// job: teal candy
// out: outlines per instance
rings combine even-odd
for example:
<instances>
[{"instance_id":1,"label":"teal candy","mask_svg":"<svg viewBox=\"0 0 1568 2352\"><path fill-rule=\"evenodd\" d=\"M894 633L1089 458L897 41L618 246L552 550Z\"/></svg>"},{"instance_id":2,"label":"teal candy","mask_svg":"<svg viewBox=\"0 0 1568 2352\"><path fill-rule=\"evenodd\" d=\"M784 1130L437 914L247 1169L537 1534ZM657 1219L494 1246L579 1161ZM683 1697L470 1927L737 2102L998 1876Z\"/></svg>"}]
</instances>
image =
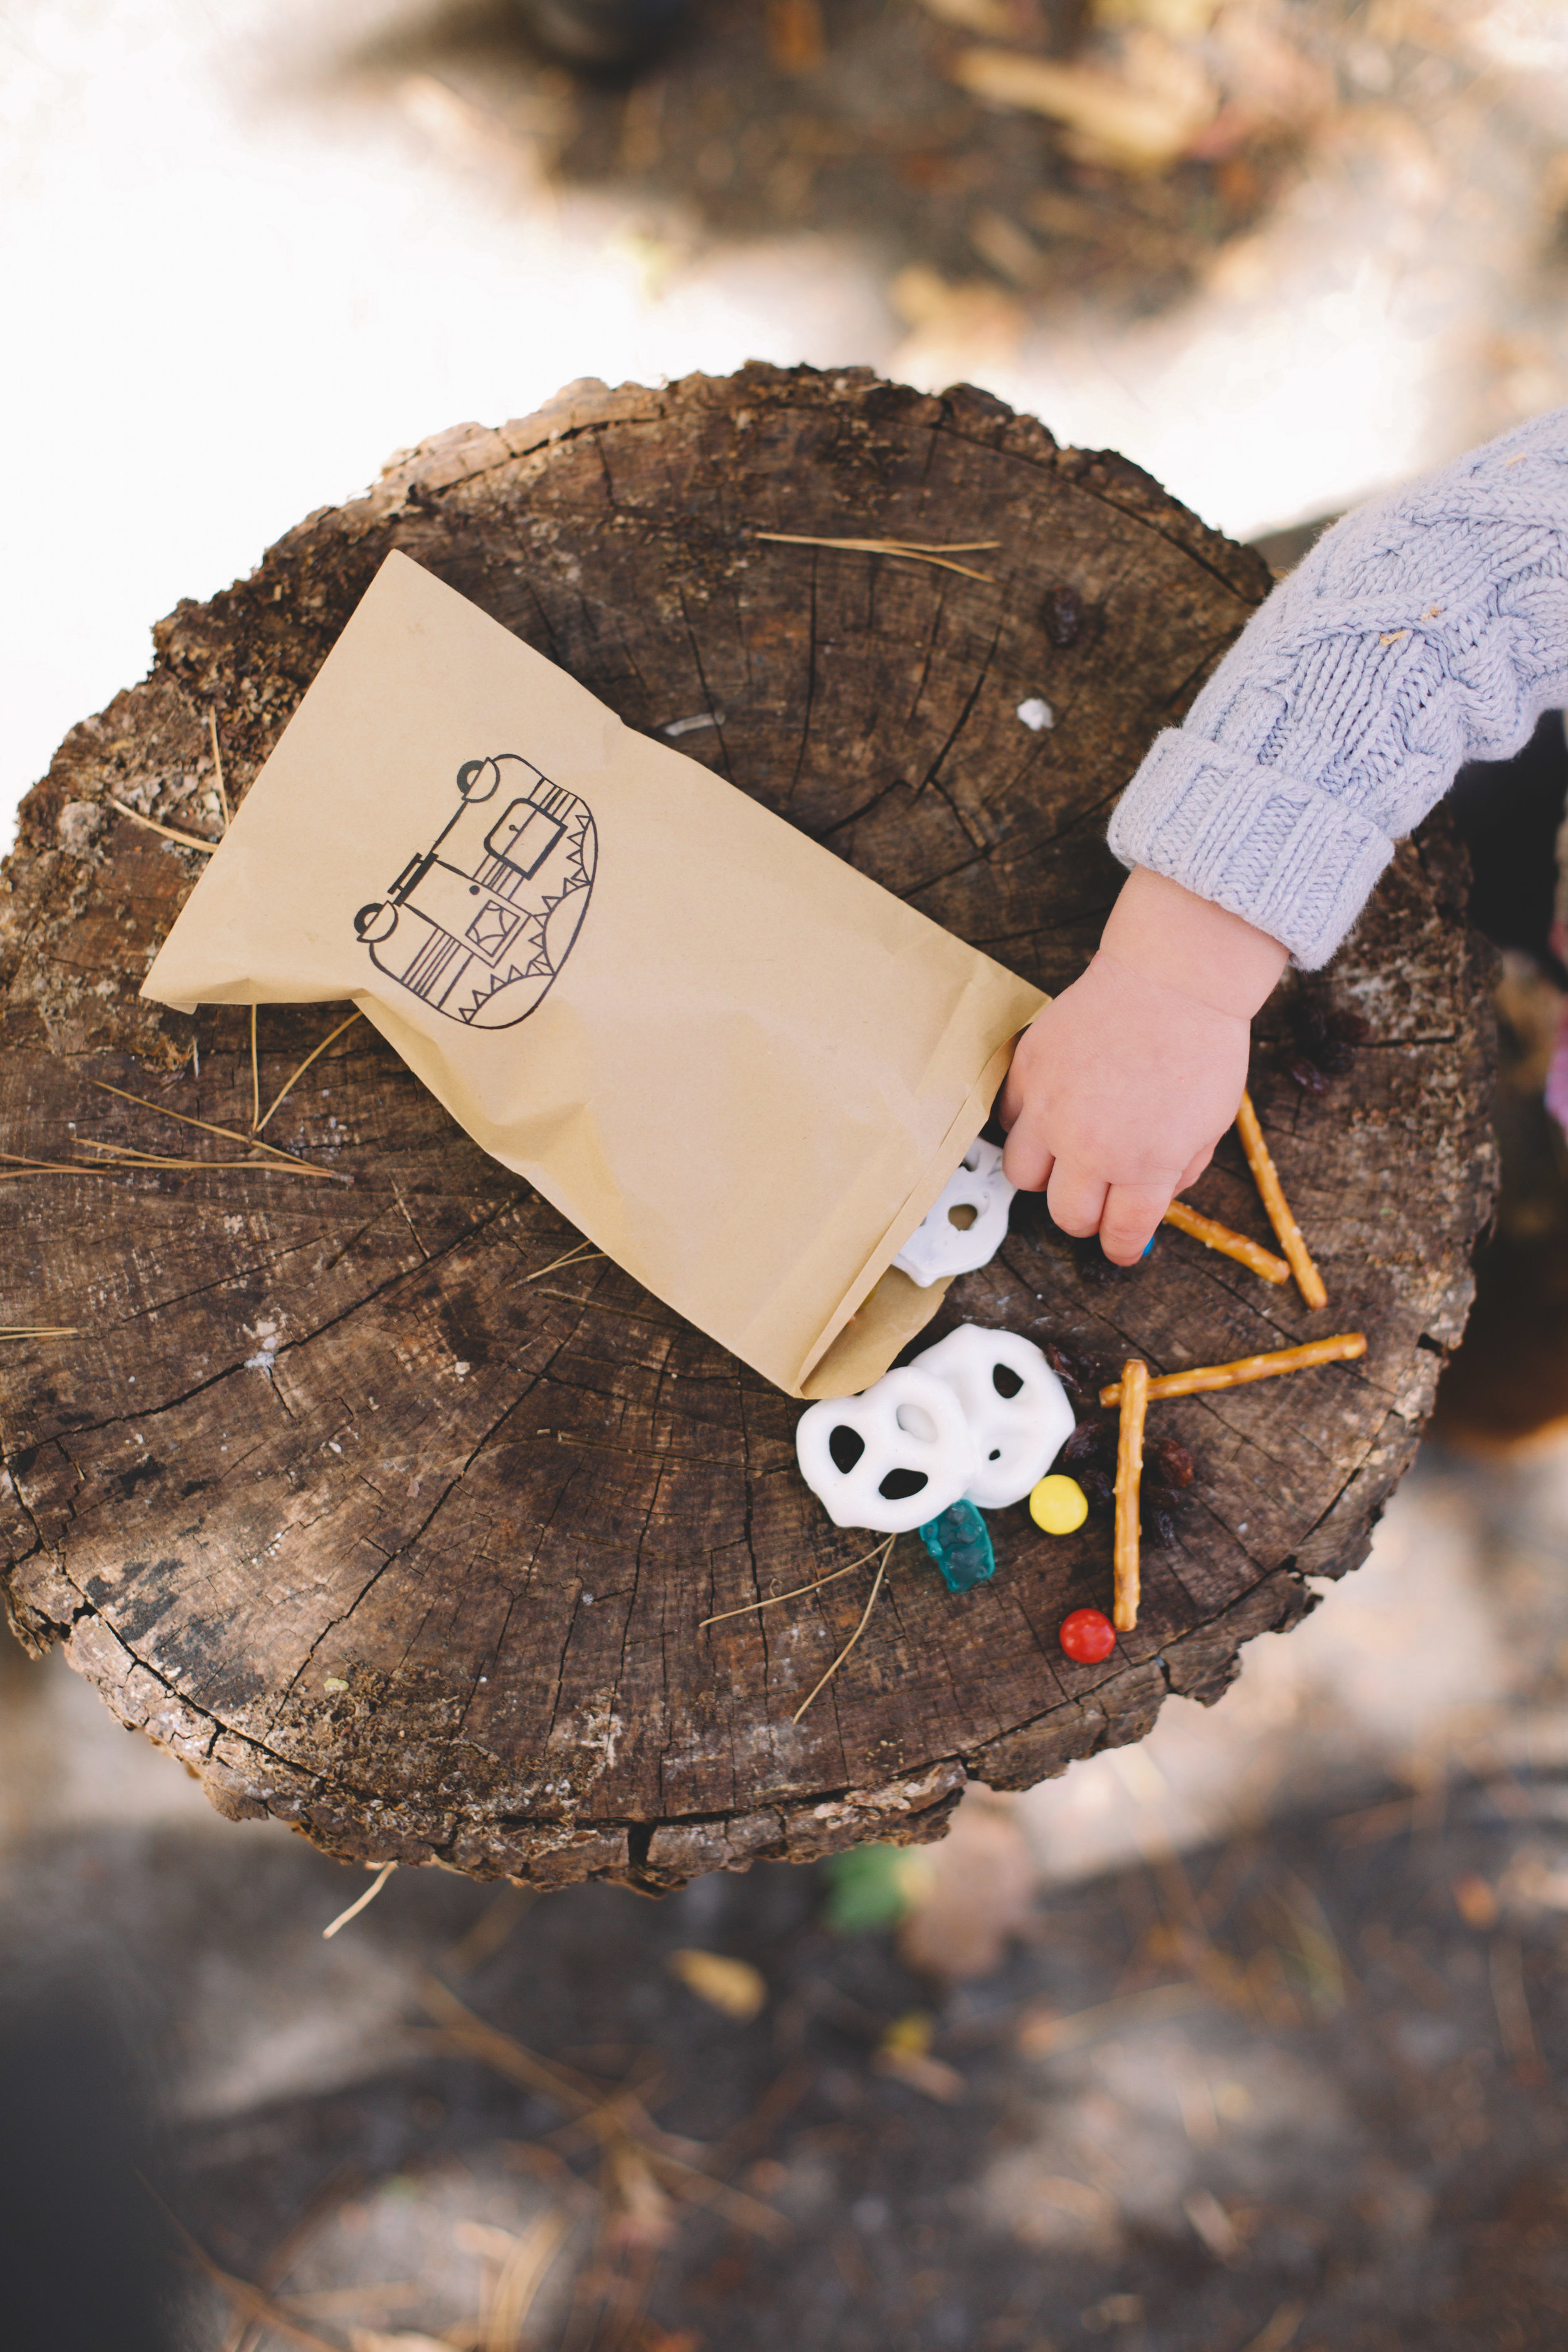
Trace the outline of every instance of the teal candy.
<instances>
[{"instance_id":1,"label":"teal candy","mask_svg":"<svg viewBox=\"0 0 1568 2352\"><path fill-rule=\"evenodd\" d=\"M990 1537L981 1511L968 1500L961 1500L919 1528L920 1536L951 1592L964 1592L993 1578L996 1562Z\"/></svg>"}]
</instances>

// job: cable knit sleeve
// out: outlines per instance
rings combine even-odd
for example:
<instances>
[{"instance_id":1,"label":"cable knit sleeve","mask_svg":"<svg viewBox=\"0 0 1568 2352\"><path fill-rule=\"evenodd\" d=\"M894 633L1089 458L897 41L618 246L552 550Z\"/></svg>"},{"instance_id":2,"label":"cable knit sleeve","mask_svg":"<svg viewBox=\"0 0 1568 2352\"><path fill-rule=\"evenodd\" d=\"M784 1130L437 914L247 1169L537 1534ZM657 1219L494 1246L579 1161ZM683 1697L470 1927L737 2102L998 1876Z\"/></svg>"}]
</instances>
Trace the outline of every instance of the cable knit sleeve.
<instances>
[{"instance_id":1,"label":"cable knit sleeve","mask_svg":"<svg viewBox=\"0 0 1568 2352\"><path fill-rule=\"evenodd\" d=\"M1309 970L1327 961L1357 916L1402 836L1437 802L1465 761L1509 758L1524 744L1543 710L1568 704L1568 409L1537 418L1450 466L1352 514L1328 532L1257 612L1178 728L1161 733L1116 808L1108 839L1123 864L1147 866L1226 908L1279 940Z\"/></svg>"}]
</instances>

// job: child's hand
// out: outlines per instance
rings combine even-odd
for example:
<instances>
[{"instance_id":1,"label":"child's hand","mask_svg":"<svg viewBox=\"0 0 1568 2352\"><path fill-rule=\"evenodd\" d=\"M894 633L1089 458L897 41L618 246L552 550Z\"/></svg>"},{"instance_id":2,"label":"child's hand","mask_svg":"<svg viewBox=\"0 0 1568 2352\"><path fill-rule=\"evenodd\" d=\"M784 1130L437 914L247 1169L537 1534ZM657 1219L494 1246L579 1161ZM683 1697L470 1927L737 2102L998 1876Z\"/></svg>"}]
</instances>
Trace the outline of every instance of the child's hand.
<instances>
[{"instance_id":1,"label":"child's hand","mask_svg":"<svg viewBox=\"0 0 1568 2352\"><path fill-rule=\"evenodd\" d=\"M1064 1232L1083 1237L1098 1231L1107 1256L1121 1265L1135 1263L1174 1195L1195 1181L1236 1113L1247 1078L1251 1016L1270 992L1288 958L1284 947L1240 919L1147 869L1134 869L1108 920L1100 950L1081 977L1041 1012L1020 1041L1002 1097L1000 1117L1008 1129L1004 1172L1023 1190L1046 1190L1051 1215Z\"/></svg>"}]
</instances>

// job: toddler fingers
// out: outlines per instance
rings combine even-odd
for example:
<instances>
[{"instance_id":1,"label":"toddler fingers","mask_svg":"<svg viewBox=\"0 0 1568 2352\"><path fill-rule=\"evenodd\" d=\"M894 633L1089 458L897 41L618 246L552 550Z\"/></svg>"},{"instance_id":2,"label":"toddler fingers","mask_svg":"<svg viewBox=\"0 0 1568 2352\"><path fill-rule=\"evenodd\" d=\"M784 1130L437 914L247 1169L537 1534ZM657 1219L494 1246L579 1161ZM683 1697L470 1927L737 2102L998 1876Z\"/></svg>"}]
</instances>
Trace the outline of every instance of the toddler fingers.
<instances>
[{"instance_id":1,"label":"toddler fingers","mask_svg":"<svg viewBox=\"0 0 1568 2352\"><path fill-rule=\"evenodd\" d=\"M1172 1196L1169 1188L1145 1185L1115 1185L1108 1192L1100 1220L1100 1244L1107 1257L1120 1265L1135 1265L1159 1225Z\"/></svg>"},{"instance_id":2,"label":"toddler fingers","mask_svg":"<svg viewBox=\"0 0 1568 2352\"><path fill-rule=\"evenodd\" d=\"M1177 1180L1174 1190L1177 1195L1183 1194L1206 1168L1212 1160L1214 1149L1212 1145L1199 1152L1191 1160Z\"/></svg>"},{"instance_id":3,"label":"toddler fingers","mask_svg":"<svg viewBox=\"0 0 1568 2352\"><path fill-rule=\"evenodd\" d=\"M1047 1147L1030 1137L1021 1122L1009 1130L1004 1149L1003 1171L1008 1181L1021 1191L1038 1192L1046 1189L1055 1164L1054 1156Z\"/></svg>"},{"instance_id":4,"label":"toddler fingers","mask_svg":"<svg viewBox=\"0 0 1568 2352\"><path fill-rule=\"evenodd\" d=\"M1058 1159L1054 1166L1047 1185L1047 1204L1053 1220L1060 1230L1075 1237L1088 1237L1100 1227L1107 1192L1106 1183L1082 1171L1073 1170Z\"/></svg>"}]
</instances>

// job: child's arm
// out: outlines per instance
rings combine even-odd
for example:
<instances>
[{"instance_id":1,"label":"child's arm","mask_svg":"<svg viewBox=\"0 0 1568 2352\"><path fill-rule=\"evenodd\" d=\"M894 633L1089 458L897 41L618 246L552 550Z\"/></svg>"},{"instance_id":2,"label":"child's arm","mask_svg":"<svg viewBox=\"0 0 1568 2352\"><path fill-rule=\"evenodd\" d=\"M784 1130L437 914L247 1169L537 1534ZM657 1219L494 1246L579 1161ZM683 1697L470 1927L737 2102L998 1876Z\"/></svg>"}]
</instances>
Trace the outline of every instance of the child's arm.
<instances>
[{"instance_id":1,"label":"child's arm","mask_svg":"<svg viewBox=\"0 0 1568 2352\"><path fill-rule=\"evenodd\" d=\"M1071 1234L1100 1232L1108 1255L1133 1263L1174 1193L1194 1179L1235 1113L1246 1077L1249 1022L1289 956L1308 970L1328 961L1405 835L1438 799L1467 760L1503 760L1522 747L1542 710L1568 704L1568 410L1542 417L1349 518L1326 535L1252 618L1180 728L1161 734L1116 810L1108 837L1133 870L1088 971L1039 1015L1020 1045L1003 1100L1008 1175L1029 1190L1046 1185L1052 1214Z\"/></svg>"}]
</instances>

